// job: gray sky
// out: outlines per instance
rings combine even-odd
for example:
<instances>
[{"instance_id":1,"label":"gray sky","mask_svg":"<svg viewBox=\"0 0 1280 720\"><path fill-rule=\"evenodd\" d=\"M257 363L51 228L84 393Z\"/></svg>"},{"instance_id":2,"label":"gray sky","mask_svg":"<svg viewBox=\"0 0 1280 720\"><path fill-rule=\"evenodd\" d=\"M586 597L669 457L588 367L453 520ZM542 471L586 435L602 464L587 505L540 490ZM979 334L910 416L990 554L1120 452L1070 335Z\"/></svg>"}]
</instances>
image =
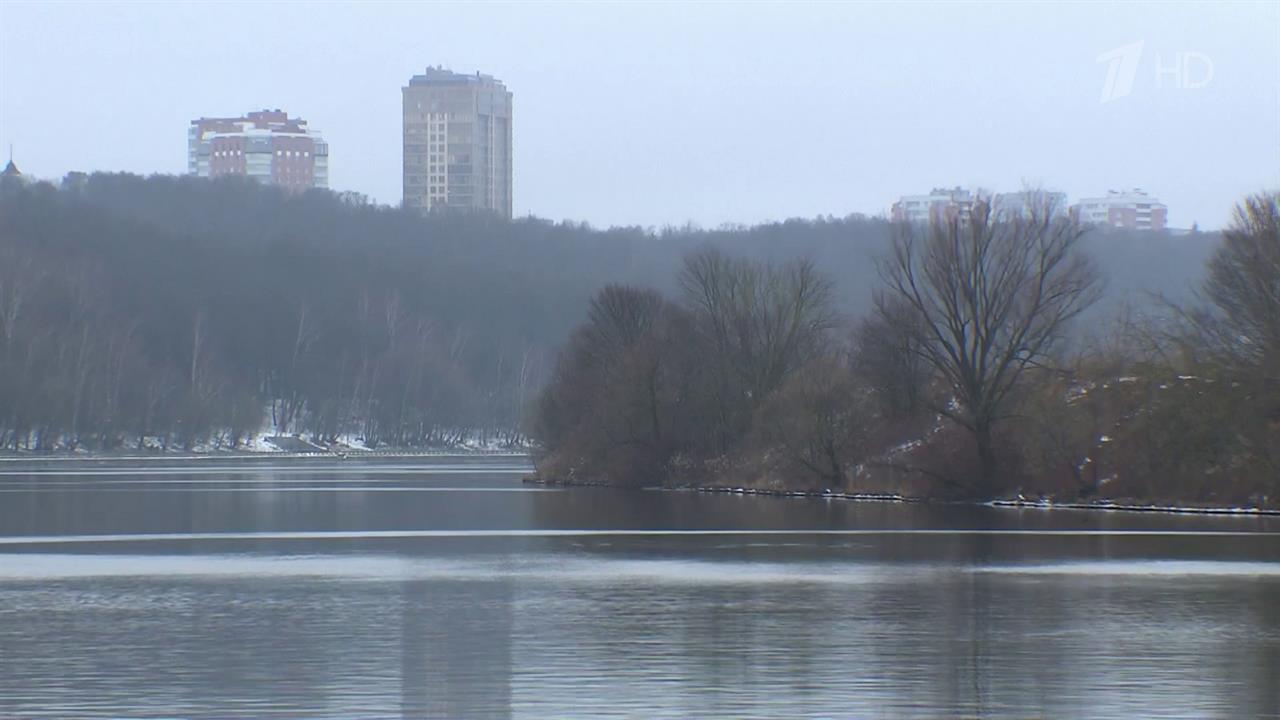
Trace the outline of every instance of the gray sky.
<instances>
[{"instance_id":1,"label":"gray sky","mask_svg":"<svg viewBox=\"0 0 1280 720\"><path fill-rule=\"evenodd\" d=\"M1140 186L1169 204L1171 226L1219 227L1242 194L1280 186L1280 3L1038 4L505 4L173 3L28 3L0 1L0 142L13 144L23 172L56 179L69 170L179 173L185 171L186 127L194 117L278 107L306 119L331 142L331 187L359 191L387 204L400 201L400 87L429 64L496 75L515 93L515 212L603 225L753 222L819 214L882 213L899 196L957 184L1004 191L1028 182L1064 190L1074 198ZM1122 56L1109 101L1101 101L1112 63L1099 55L1140 42Z\"/></svg>"}]
</instances>

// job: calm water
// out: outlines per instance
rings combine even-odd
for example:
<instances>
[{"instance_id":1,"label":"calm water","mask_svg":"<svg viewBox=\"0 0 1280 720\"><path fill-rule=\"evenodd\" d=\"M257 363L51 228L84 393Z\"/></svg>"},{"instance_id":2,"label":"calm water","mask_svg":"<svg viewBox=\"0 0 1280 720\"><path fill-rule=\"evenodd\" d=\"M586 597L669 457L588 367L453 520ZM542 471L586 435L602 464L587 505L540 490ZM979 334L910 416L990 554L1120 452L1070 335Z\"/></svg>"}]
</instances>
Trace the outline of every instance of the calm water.
<instances>
[{"instance_id":1,"label":"calm water","mask_svg":"<svg viewBox=\"0 0 1280 720\"><path fill-rule=\"evenodd\" d=\"M1269 520L930 507L598 489L544 490L521 485L522 460L508 459L381 462L279 461L0 464L0 717L387 718L916 718L1214 718L1280 717L1280 522Z\"/></svg>"}]
</instances>

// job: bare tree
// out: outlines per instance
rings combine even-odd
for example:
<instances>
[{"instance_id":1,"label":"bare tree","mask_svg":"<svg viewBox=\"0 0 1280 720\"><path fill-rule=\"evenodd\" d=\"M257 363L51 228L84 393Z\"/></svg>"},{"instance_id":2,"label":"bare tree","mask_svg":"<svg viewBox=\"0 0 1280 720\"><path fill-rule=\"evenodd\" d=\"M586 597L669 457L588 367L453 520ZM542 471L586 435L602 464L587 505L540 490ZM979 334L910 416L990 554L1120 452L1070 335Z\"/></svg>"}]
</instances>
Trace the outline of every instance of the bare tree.
<instances>
[{"instance_id":1,"label":"bare tree","mask_svg":"<svg viewBox=\"0 0 1280 720\"><path fill-rule=\"evenodd\" d=\"M896 318L895 300L904 301L919 320L911 325L919 336L912 347L948 385L954 399L936 410L974 434L980 475L973 489L980 493L992 490L997 470L993 427L1009 414L1011 395L1028 368L1044 365L1070 320L1099 298L1101 282L1092 262L1077 247L1083 232L1079 225L1062 215L1045 195L1039 201L1007 213L994 213L986 200L977 201L970 212L924 225L897 224L890 255L878 265L888 291L880 296L876 312L887 322Z\"/></svg>"},{"instance_id":2,"label":"bare tree","mask_svg":"<svg viewBox=\"0 0 1280 720\"><path fill-rule=\"evenodd\" d=\"M622 484L660 481L667 475L671 459L695 433L691 427L705 417L692 404L699 357L691 349L695 340L688 313L648 289L611 285L600 290L591 301L587 322L575 332L558 362L555 377L541 395L529 430L548 452L540 458L539 470L560 479L582 473Z\"/></svg>"},{"instance_id":3,"label":"bare tree","mask_svg":"<svg viewBox=\"0 0 1280 720\"><path fill-rule=\"evenodd\" d=\"M616 363L622 359L624 353L638 342L665 309L665 302L660 294L652 290L619 285L608 285L600 290L590 301L584 339L584 347L593 361L605 372L609 372Z\"/></svg>"},{"instance_id":4,"label":"bare tree","mask_svg":"<svg viewBox=\"0 0 1280 720\"><path fill-rule=\"evenodd\" d=\"M1207 362L1211 371L1223 371L1231 380L1230 387L1245 391L1220 425L1233 428L1232 439L1240 444L1245 462L1258 468L1259 477L1271 478L1267 492L1274 493L1280 486L1280 426L1280 191L1252 195L1237 205L1232 225L1223 231L1223 240L1208 264L1208 275L1202 287L1200 305L1189 309L1173 306L1178 316L1184 321L1175 338L1191 358Z\"/></svg>"},{"instance_id":5,"label":"bare tree","mask_svg":"<svg viewBox=\"0 0 1280 720\"><path fill-rule=\"evenodd\" d=\"M715 354L711 361L718 375L718 424L722 450L726 450L731 438L740 436L753 411L796 369L820 354L837 319L832 307L832 282L809 260L796 260L780 267L743 258L729 257L713 247L687 257L680 278L687 304L698 319L698 325Z\"/></svg>"},{"instance_id":6,"label":"bare tree","mask_svg":"<svg viewBox=\"0 0 1280 720\"><path fill-rule=\"evenodd\" d=\"M853 333L852 367L855 373L874 389L888 415L895 418L915 418L923 406L923 400L932 371L922 357L918 347L922 334L920 316L911 305L901 298L878 295L876 301L879 311L862 320Z\"/></svg>"},{"instance_id":7,"label":"bare tree","mask_svg":"<svg viewBox=\"0 0 1280 720\"><path fill-rule=\"evenodd\" d=\"M11 345L26 304L34 290L43 278L42 273L33 268L30 257L21 257L10 248L4 248L0 253L0 351L8 349Z\"/></svg>"},{"instance_id":8,"label":"bare tree","mask_svg":"<svg viewBox=\"0 0 1280 720\"><path fill-rule=\"evenodd\" d=\"M789 475L809 476L824 488L846 488L848 467L858 459L864 449L871 412L867 406L866 395L856 384L848 366L837 357L820 357L806 364L791 375L783 386L769 398L759 411L760 417L754 428L754 435L761 446L772 448L785 464Z\"/></svg>"},{"instance_id":9,"label":"bare tree","mask_svg":"<svg viewBox=\"0 0 1280 720\"><path fill-rule=\"evenodd\" d=\"M1208 275L1203 287L1203 295L1209 306L1184 313L1213 358L1235 373L1258 378L1267 382L1280 382L1280 192L1250 196L1236 207L1234 221L1223 233L1223 242L1209 262Z\"/></svg>"}]
</instances>

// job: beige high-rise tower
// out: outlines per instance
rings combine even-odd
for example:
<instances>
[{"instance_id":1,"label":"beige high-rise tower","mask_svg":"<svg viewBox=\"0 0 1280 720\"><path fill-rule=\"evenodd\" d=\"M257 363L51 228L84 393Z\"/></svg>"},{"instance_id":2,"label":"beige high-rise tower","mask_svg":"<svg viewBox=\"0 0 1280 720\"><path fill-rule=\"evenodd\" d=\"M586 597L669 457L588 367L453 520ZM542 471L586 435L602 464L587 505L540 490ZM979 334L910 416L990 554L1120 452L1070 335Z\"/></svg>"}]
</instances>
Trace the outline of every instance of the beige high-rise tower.
<instances>
[{"instance_id":1,"label":"beige high-rise tower","mask_svg":"<svg viewBox=\"0 0 1280 720\"><path fill-rule=\"evenodd\" d=\"M436 209L489 210L509 219L512 214L512 95L498 79L478 73L472 75L456 73L436 67L413 77L403 89L403 206L424 212Z\"/></svg>"}]
</instances>

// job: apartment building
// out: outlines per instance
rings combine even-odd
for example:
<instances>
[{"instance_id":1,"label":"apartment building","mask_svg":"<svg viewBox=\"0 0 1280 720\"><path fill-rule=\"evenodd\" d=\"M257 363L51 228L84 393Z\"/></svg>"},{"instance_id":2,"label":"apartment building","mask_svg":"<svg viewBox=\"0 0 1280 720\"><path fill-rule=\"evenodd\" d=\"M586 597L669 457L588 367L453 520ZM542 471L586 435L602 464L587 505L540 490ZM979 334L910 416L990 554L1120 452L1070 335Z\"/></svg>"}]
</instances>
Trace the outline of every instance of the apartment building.
<instances>
[{"instance_id":1,"label":"apartment building","mask_svg":"<svg viewBox=\"0 0 1280 720\"><path fill-rule=\"evenodd\" d=\"M908 222L925 224L948 221L954 218L966 223L976 198L972 192L957 186L953 188L935 188L929 194L903 196L893 204L891 211L891 219L896 222Z\"/></svg>"},{"instance_id":2,"label":"apartment building","mask_svg":"<svg viewBox=\"0 0 1280 720\"><path fill-rule=\"evenodd\" d=\"M414 77L402 88L403 112L403 206L424 212L441 209L483 210L508 218L512 216L513 175L512 152L512 95L502 82L489 75L456 73L436 66Z\"/></svg>"},{"instance_id":3,"label":"apartment building","mask_svg":"<svg viewBox=\"0 0 1280 720\"><path fill-rule=\"evenodd\" d=\"M1139 189L1126 191L1109 190L1106 196L1082 199L1071 208L1073 215L1082 223L1129 229L1162 230L1166 228L1167 207L1156 198Z\"/></svg>"},{"instance_id":4,"label":"apartment building","mask_svg":"<svg viewBox=\"0 0 1280 720\"><path fill-rule=\"evenodd\" d=\"M933 222L946 222L957 218L962 225L966 223L977 202L988 202L992 212L998 215L1008 215L1047 207L1054 216L1066 217L1068 212L1067 197L1064 192L1036 190L991 194L964 189L958 186L953 188L935 188L927 195L905 195L892 205L891 220L898 222L908 222L926 224Z\"/></svg>"},{"instance_id":5,"label":"apartment building","mask_svg":"<svg viewBox=\"0 0 1280 720\"><path fill-rule=\"evenodd\" d=\"M329 187L328 161L330 148L319 132L310 128L305 120L289 117L286 112L276 109L251 112L239 117L201 118L191 121L188 131L188 174L204 177L239 175L294 191Z\"/></svg>"}]
</instances>

